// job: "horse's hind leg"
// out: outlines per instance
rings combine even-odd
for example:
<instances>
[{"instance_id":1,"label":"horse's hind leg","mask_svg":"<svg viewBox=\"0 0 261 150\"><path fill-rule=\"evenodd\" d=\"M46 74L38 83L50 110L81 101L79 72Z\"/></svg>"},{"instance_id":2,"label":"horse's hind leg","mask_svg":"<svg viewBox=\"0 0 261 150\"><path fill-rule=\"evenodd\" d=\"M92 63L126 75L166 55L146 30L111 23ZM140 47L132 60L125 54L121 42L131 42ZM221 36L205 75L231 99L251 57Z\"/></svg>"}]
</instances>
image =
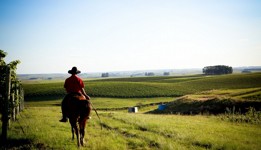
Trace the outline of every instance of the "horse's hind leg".
<instances>
[{"instance_id":1,"label":"horse's hind leg","mask_svg":"<svg viewBox=\"0 0 261 150\"><path fill-rule=\"evenodd\" d=\"M71 118L69 118L69 120L71 127L72 136L72 140L74 140L74 134L76 127L75 129L76 125L76 120Z\"/></svg>"},{"instance_id":2,"label":"horse's hind leg","mask_svg":"<svg viewBox=\"0 0 261 150\"><path fill-rule=\"evenodd\" d=\"M80 142L79 133L79 129L76 125L75 127L75 131L77 139L77 144L79 148L80 146Z\"/></svg>"},{"instance_id":3,"label":"horse's hind leg","mask_svg":"<svg viewBox=\"0 0 261 150\"><path fill-rule=\"evenodd\" d=\"M73 127L72 128L73 139L74 139L74 135L73 130L75 132L77 140L77 144L79 148L80 147L80 143L79 134L79 130L77 126L77 125Z\"/></svg>"},{"instance_id":4,"label":"horse's hind leg","mask_svg":"<svg viewBox=\"0 0 261 150\"><path fill-rule=\"evenodd\" d=\"M74 120L70 118L71 127L72 135L72 139L74 139L74 132L76 135L78 148L80 146L79 131L79 129L77 125L76 120Z\"/></svg>"},{"instance_id":5,"label":"horse's hind leg","mask_svg":"<svg viewBox=\"0 0 261 150\"><path fill-rule=\"evenodd\" d=\"M85 129L87 120L87 117L83 118L84 119L81 118L79 122L80 130L80 140L82 147L84 144Z\"/></svg>"},{"instance_id":6,"label":"horse's hind leg","mask_svg":"<svg viewBox=\"0 0 261 150\"><path fill-rule=\"evenodd\" d=\"M85 133L84 128L82 129L80 129L80 142L83 147L84 145L84 137Z\"/></svg>"}]
</instances>

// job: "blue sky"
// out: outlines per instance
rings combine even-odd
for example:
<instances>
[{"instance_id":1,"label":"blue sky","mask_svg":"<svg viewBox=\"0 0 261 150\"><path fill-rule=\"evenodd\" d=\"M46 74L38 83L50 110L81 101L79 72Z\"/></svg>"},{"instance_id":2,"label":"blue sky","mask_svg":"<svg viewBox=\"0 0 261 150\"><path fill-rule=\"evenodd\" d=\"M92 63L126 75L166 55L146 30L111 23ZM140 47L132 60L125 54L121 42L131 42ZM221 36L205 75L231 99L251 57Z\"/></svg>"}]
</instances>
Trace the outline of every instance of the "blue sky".
<instances>
[{"instance_id":1,"label":"blue sky","mask_svg":"<svg viewBox=\"0 0 261 150\"><path fill-rule=\"evenodd\" d=\"M261 66L261 1L257 0L91 0L0 0L0 48L8 53L6 63L17 59L22 60L18 67L17 73L65 73L75 65L83 72L96 72L138 70L163 69L200 68L210 65L249 66Z\"/></svg>"}]
</instances>

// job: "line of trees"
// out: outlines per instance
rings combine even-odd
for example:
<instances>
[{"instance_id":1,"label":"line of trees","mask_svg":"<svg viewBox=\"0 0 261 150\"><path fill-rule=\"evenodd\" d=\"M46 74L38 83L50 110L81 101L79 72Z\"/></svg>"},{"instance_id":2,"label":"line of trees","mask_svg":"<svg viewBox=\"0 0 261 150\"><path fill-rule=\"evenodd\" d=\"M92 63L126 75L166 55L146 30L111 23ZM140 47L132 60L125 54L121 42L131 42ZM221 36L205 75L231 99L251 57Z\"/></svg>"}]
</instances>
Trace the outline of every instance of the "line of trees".
<instances>
[{"instance_id":1,"label":"line of trees","mask_svg":"<svg viewBox=\"0 0 261 150\"><path fill-rule=\"evenodd\" d=\"M233 72L233 68L229 66L221 65L218 65L214 66L207 66L203 68L203 73L207 75L213 75L228 74L232 74Z\"/></svg>"}]
</instances>

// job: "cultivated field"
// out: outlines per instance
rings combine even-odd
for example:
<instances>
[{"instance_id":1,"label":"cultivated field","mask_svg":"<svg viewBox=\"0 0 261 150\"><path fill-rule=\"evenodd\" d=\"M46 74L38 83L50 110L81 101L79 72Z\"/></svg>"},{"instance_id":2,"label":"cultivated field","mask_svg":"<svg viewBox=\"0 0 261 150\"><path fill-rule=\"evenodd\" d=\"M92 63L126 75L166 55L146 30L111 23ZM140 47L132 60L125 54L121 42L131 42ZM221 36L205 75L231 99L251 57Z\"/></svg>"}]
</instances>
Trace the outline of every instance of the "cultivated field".
<instances>
[{"instance_id":1,"label":"cultivated field","mask_svg":"<svg viewBox=\"0 0 261 150\"><path fill-rule=\"evenodd\" d=\"M261 92L261 73L255 73L251 74L239 74L215 76L208 76L196 75L192 76L162 77L131 78L93 80L85 81L86 86L86 90L92 97L93 104L97 109L101 117L101 123L93 111L92 118L88 123L86 130L86 146L82 149L108 149L112 150L125 149L259 149L261 146L261 116L260 112ZM37 83L24 83L25 94L26 98L26 109L21 114L18 121L12 122L9 132L9 143L8 148L12 149L77 149L76 141L71 141L70 123L60 123L61 112L59 105L64 94L63 81L59 82ZM131 106L139 106L139 113L128 113L127 108ZM157 110L158 104L164 103L168 106L166 110L162 111ZM213 114L214 110L218 107L218 113ZM181 115L183 114L194 114L192 115Z\"/></svg>"},{"instance_id":2,"label":"cultivated field","mask_svg":"<svg viewBox=\"0 0 261 150\"><path fill-rule=\"evenodd\" d=\"M237 74L214 76L204 76L200 75L188 76L179 76L157 77L142 77L106 79L100 80L91 80L85 81L86 86L86 90L90 96L99 97L111 97L126 98L159 97L174 97L181 96L214 89L237 89L252 88L261 87L261 73L254 73L252 74ZM26 97L31 98L35 97L64 96L65 92L63 85L63 81L51 83L49 81L46 83L42 82L34 84L33 83L27 84L25 81L24 86Z\"/></svg>"}]
</instances>

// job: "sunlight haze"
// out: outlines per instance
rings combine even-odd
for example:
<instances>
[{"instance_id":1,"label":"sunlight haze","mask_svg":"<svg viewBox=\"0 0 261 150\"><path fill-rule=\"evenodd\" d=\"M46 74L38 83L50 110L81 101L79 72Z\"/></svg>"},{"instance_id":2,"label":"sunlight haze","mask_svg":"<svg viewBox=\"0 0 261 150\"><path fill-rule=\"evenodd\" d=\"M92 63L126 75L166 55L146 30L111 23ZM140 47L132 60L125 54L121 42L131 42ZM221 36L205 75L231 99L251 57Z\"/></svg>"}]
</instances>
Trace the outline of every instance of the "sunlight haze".
<instances>
[{"instance_id":1,"label":"sunlight haze","mask_svg":"<svg viewBox=\"0 0 261 150\"><path fill-rule=\"evenodd\" d=\"M77 66L82 72L94 72L140 70L165 69L196 68L200 68L211 65L226 65L235 67L240 66L261 66L261 1L255 0L142 0L76 0L0 0L0 48L8 53L6 58L6 62L18 59L22 62L18 66L17 73L67 73L73 66Z\"/></svg>"}]
</instances>

